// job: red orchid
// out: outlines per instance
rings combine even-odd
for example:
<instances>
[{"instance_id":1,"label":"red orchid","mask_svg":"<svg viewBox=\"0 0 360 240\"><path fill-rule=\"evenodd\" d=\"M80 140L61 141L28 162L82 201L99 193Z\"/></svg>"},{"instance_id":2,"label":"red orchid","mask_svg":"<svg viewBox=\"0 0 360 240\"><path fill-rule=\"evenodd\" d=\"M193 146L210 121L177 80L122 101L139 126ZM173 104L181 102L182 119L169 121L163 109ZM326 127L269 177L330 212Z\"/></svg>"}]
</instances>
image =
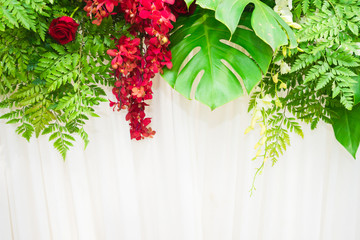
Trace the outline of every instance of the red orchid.
<instances>
[{"instance_id":1,"label":"red orchid","mask_svg":"<svg viewBox=\"0 0 360 240\"><path fill-rule=\"evenodd\" d=\"M118 5L119 4L119 0L85 0L86 4L84 8L84 10L89 14L87 14L90 18L95 17L95 20L93 20L93 24L100 25L102 21L102 19L108 17L109 15L113 15L117 13L113 13L114 7Z\"/></svg>"},{"instance_id":2,"label":"red orchid","mask_svg":"<svg viewBox=\"0 0 360 240\"><path fill-rule=\"evenodd\" d=\"M130 32L134 37L133 39L123 36L115 40L115 44L116 48L107 50L107 54L112 57L111 64L116 79L113 90L116 101L110 101L110 105L114 110L127 109L126 121L129 121L131 138L138 140L148 137L152 137L155 133L149 126L151 122L151 118L146 117L145 109L148 104L144 101L152 99L152 79L156 73L161 72L164 66L172 68L171 53L167 48L170 43L169 38L169 32L173 27L171 22L175 22L175 17L171 12L168 4L173 4L176 0L84 0L87 4L84 9L88 12L88 16L95 17L94 24L100 24L103 18L116 13L114 10L118 5L118 11L124 14L125 20L133 25Z\"/></svg>"},{"instance_id":3,"label":"red orchid","mask_svg":"<svg viewBox=\"0 0 360 240\"><path fill-rule=\"evenodd\" d=\"M111 13L112 12L113 12L115 5L116 7L119 3L119 1L117 0L98 0L99 3L97 8L98 10L102 7L105 6L106 10Z\"/></svg>"}]
</instances>

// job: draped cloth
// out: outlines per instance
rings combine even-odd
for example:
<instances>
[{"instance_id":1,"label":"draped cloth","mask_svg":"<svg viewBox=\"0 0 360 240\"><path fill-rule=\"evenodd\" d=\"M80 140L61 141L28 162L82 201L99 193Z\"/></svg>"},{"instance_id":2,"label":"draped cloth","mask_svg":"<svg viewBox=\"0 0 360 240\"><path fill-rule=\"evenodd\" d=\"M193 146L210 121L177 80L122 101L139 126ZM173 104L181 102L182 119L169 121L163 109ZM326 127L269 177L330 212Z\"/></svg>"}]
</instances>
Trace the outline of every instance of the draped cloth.
<instances>
[{"instance_id":1,"label":"draped cloth","mask_svg":"<svg viewBox=\"0 0 360 240\"><path fill-rule=\"evenodd\" d=\"M244 96L213 111L196 101L189 101L173 90L163 80L156 78L154 85L154 98L146 113L152 118L152 126L157 132L154 138L137 142L130 140L128 123L124 120L126 112L115 112L105 103L95 108L101 117L90 119L85 127L91 140L85 152L80 138L69 152L65 163L49 141L47 135L33 140L29 143L15 133L16 126L0 123L0 240L7 240L229 240L340 240L360 240L360 161L353 159L335 139L331 126L320 124L316 130L310 131L308 126L304 126L305 139L291 134L291 146L272 168L270 160L255 183L257 189L250 198L250 191L255 170L262 162L250 160L256 153L254 146L260 137L259 128L245 135L244 131L250 123L250 115L247 111L249 97ZM112 99L111 93L107 96Z\"/></svg>"}]
</instances>

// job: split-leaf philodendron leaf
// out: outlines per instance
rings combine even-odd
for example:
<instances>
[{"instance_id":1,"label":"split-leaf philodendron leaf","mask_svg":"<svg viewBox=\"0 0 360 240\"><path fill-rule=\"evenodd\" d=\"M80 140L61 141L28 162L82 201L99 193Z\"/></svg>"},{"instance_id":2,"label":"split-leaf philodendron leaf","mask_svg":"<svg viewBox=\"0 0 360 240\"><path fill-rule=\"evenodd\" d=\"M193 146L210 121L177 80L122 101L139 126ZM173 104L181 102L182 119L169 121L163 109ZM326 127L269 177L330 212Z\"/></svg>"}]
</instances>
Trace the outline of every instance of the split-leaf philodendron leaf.
<instances>
[{"instance_id":1,"label":"split-leaf philodendron leaf","mask_svg":"<svg viewBox=\"0 0 360 240\"><path fill-rule=\"evenodd\" d=\"M272 51L270 47L255 35L253 31L239 28L234 32L231 41L246 50L247 54L238 49L227 44L219 40L229 40L230 34L225 26L216 20L212 11L203 10L199 10L189 17L179 18L173 29L179 28L170 36L173 66L170 70L166 69L163 75L164 79L176 90L189 99L192 88L196 77L201 71L205 71L196 89L195 98L213 109L235 99L243 94L242 86L236 76L221 60L225 60L241 77L248 94L252 89L262 78L262 74L266 73L272 57ZM200 51L193 56L185 65L181 70L180 68L188 55L197 47L200 47Z\"/></svg>"},{"instance_id":2,"label":"split-leaf philodendron leaf","mask_svg":"<svg viewBox=\"0 0 360 240\"><path fill-rule=\"evenodd\" d=\"M259 0L198 0L195 2L203 8L214 10L216 19L226 25L233 35L237 29L241 16L243 13L246 6L250 4L254 4L254 9L251 18L251 24L255 34L272 47L274 51L283 45L289 45L290 48L295 48L297 44L296 38L294 33L291 29L278 14L273 11L269 6ZM187 0L187 4L190 5L193 1Z\"/></svg>"},{"instance_id":3,"label":"split-leaf philodendron leaf","mask_svg":"<svg viewBox=\"0 0 360 240\"><path fill-rule=\"evenodd\" d=\"M336 138L347 150L355 159L356 153L360 143L360 104L357 105L350 111L344 108L336 110L340 118L334 118L332 124Z\"/></svg>"}]
</instances>

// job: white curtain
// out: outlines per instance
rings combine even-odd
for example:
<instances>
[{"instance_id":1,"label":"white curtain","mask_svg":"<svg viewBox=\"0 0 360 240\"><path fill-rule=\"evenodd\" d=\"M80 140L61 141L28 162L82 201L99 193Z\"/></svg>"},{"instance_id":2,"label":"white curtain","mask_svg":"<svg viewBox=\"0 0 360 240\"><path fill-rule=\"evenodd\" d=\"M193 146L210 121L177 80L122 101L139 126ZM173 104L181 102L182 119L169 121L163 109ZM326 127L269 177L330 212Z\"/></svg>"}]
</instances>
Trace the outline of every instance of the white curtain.
<instances>
[{"instance_id":1,"label":"white curtain","mask_svg":"<svg viewBox=\"0 0 360 240\"><path fill-rule=\"evenodd\" d=\"M256 185L257 189L251 198L249 193L255 169L261 163L250 160L255 154L254 146L259 137L259 130L243 135L250 122L250 116L247 112L248 97L243 97L212 112L205 106L195 101L187 100L169 87L163 80L156 79L154 88L155 96L147 112L153 119L152 126L157 132L154 138L138 142L130 141L128 125L124 118L125 112L113 112L106 102L97 109L102 118L90 119L86 128L92 141L84 152L80 139L64 163L45 137L33 139L29 143L14 132L16 126L0 123L0 240L7 240L223 240L360 240L360 159L354 160L335 139L331 127L323 124L312 132L305 126L305 139L293 135L290 148L273 168L269 161L262 175L257 178Z\"/></svg>"}]
</instances>

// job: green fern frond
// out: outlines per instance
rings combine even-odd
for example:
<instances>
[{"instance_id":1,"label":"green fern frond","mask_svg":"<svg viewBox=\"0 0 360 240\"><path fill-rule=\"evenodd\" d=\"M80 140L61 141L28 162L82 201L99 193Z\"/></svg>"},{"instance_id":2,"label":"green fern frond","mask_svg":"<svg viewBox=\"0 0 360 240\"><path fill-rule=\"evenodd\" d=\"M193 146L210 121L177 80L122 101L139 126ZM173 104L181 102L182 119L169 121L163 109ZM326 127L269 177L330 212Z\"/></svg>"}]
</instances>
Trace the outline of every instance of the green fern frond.
<instances>
[{"instance_id":1,"label":"green fern frond","mask_svg":"<svg viewBox=\"0 0 360 240\"><path fill-rule=\"evenodd\" d=\"M16 129L16 133L18 133L18 134L23 136L27 141L30 141L30 139L32 136L34 132L34 130L33 126L27 123L24 123Z\"/></svg>"}]
</instances>

